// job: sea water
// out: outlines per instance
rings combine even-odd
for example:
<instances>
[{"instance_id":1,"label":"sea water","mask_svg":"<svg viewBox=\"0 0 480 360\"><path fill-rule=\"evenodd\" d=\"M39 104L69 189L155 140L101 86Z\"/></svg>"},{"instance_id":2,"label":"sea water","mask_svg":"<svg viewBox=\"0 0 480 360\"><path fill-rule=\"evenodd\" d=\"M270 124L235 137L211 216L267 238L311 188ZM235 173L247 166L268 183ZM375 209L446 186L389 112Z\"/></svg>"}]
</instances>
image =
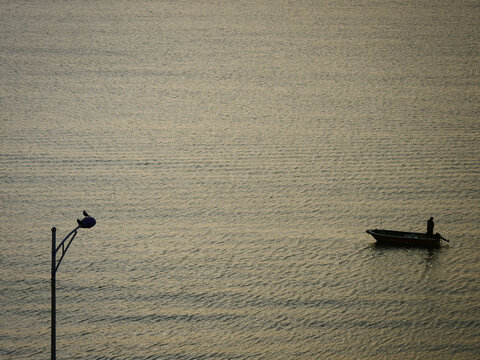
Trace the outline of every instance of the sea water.
<instances>
[{"instance_id":1,"label":"sea water","mask_svg":"<svg viewBox=\"0 0 480 360\"><path fill-rule=\"evenodd\" d=\"M57 243L73 229L85 209L98 221L94 228L80 230L57 272L57 354L59 359L468 359L480 356L480 146L480 8L477 1L248 1L1 1L0 12L0 359L47 359L50 355L50 305L51 227L57 227ZM451 241L438 249L378 247L365 230L371 228L424 231L430 215L436 220L435 230Z\"/></svg>"}]
</instances>

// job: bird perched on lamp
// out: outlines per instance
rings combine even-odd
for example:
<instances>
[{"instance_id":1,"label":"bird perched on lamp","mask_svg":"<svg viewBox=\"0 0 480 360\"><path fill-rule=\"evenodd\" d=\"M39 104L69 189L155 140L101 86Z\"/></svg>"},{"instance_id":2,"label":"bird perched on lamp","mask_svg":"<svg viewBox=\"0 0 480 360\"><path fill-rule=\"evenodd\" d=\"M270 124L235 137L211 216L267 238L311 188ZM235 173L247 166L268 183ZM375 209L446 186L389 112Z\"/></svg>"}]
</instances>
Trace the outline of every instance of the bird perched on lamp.
<instances>
[{"instance_id":1,"label":"bird perched on lamp","mask_svg":"<svg viewBox=\"0 0 480 360\"><path fill-rule=\"evenodd\" d=\"M85 218L81 220L77 218L77 222L80 228L89 228L93 227L96 223L96 220L92 217L85 211L83 211L83 216L84 214Z\"/></svg>"}]
</instances>

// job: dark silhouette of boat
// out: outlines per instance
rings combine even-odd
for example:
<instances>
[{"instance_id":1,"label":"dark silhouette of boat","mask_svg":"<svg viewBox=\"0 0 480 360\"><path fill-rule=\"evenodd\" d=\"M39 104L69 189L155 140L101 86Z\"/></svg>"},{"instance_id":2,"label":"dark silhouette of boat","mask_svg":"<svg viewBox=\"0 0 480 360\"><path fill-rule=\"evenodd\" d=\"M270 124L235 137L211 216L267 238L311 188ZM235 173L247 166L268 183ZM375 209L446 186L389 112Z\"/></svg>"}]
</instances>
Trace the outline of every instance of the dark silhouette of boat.
<instances>
[{"instance_id":1,"label":"dark silhouette of boat","mask_svg":"<svg viewBox=\"0 0 480 360\"><path fill-rule=\"evenodd\" d=\"M395 231L391 230L370 229L365 231L374 237L378 243L383 243L397 245L413 246L430 247L439 247L442 239L448 242L448 240L442 237L439 233L433 234L410 232Z\"/></svg>"}]
</instances>

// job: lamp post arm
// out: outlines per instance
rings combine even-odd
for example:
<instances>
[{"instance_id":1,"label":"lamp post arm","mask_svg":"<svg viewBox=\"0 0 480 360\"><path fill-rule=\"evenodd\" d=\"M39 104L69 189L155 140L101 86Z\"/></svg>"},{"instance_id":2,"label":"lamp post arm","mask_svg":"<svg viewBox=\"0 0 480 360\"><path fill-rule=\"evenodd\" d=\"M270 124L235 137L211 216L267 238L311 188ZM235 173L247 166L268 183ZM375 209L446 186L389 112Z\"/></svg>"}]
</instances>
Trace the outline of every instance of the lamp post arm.
<instances>
[{"instance_id":1,"label":"lamp post arm","mask_svg":"<svg viewBox=\"0 0 480 360\"><path fill-rule=\"evenodd\" d=\"M60 265L60 264L64 257L70 245L77 234L77 230L81 227L79 226L78 226L69 233L59 244L56 248L55 250L54 257L56 260L56 255L59 250L62 249L62 253L58 261L56 261L55 268L55 272L57 271ZM69 240L66 246L65 245L65 244L68 239L70 239ZM72 236L71 238L69 237Z\"/></svg>"}]
</instances>

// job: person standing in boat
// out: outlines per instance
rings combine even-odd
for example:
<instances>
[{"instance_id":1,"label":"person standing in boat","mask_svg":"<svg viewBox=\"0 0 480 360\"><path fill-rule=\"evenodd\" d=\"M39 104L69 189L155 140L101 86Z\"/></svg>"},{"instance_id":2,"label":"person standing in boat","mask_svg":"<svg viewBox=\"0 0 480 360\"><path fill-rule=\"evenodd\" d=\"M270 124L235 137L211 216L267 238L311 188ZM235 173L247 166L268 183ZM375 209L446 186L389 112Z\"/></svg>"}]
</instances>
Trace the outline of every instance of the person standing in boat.
<instances>
[{"instance_id":1,"label":"person standing in boat","mask_svg":"<svg viewBox=\"0 0 480 360\"><path fill-rule=\"evenodd\" d=\"M434 224L433 217L429 217L431 218L427 221L427 235L433 235Z\"/></svg>"}]
</instances>

